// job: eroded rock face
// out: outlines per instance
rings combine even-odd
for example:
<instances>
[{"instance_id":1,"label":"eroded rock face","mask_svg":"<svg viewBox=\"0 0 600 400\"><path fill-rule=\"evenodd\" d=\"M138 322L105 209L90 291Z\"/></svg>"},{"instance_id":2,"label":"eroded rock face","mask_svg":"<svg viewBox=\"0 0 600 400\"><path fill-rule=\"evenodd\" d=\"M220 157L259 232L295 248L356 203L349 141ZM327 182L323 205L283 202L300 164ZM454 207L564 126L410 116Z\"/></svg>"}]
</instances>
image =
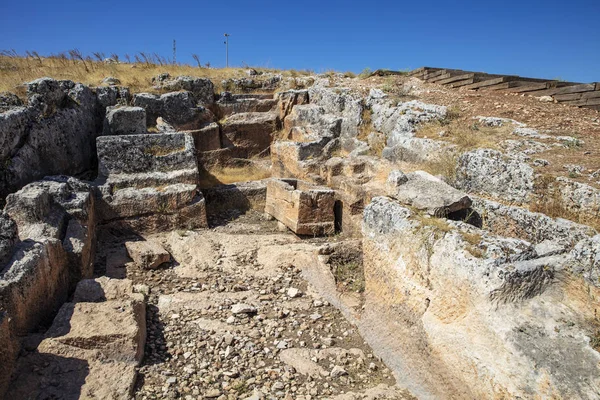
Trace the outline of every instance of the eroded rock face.
<instances>
[{"instance_id":1,"label":"eroded rock face","mask_svg":"<svg viewBox=\"0 0 600 400\"><path fill-rule=\"evenodd\" d=\"M98 138L99 174L98 183L101 200L99 204L99 219L105 223L118 224L140 231L152 231L185 227L192 229L206 226L205 201L197 186L198 172L193 136L183 133L133 135L123 136L106 136Z\"/></svg>"},{"instance_id":2,"label":"eroded rock face","mask_svg":"<svg viewBox=\"0 0 600 400\"><path fill-rule=\"evenodd\" d=\"M0 170L0 196L4 196L28 183L47 175L60 174L79 174L92 168L95 157L94 141L98 133L99 118L98 113L99 108L95 94L86 86L68 81L56 81L49 78L42 78L28 84L29 107L15 107L0 115L0 162L3 166Z\"/></svg>"},{"instance_id":3,"label":"eroded rock face","mask_svg":"<svg viewBox=\"0 0 600 400\"><path fill-rule=\"evenodd\" d=\"M0 213L0 269L4 267L8 261L12 258L13 250L15 245L19 240L16 223L5 213Z\"/></svg>"},{"instance_id":4,"label":"eroded rock face","mask_svg":"<svg viewBox=\"0 0 600 400\"><path fill-rule=\"evenodd\" d=\"M141 107L146 110L148 127L156 124L157 117L161 117L166 122L174 127L178 130L187 130L198 129L206 124L214 121L215 117L208 109L200 105L192 92L187 91L167 93L160 96L146 93L136 94L133 99L133 105L137 107Z\"/></svg>"},{"instance_id":5,"label":"eroded rock face","mask_svg":"<svg viewBox=\"0 0 600 400\"><path fill-rule=\"evenodd\" d=\"M233 114L253 112L268 112L273 110L278 103L277 99L257 97L246 97L246 95L234 95L228 92L224 92L216 103L222 115L226 117Z\"/></svg>"},{"instance_id":6,"label":"eroded rock face","mask_svg":"<svg viewBox=\"0 0 600 400\"><path fill-rule=\"evenodd\" d=\"M106 116L104 122L104 135L123 135L142 134L146 133L146 114L145 109L138 107L112 107L107 109Z\"/></svg>"},{"instance_id":7,"label":"eroded rock face","mask_svg":"<svg viewBox=\"0 0 600 400\"><path fill-rule=\"evenodd\" d=\"M56 239L62 242L63 247L67 254L70 266L70 279L72 287L82 278L90 277L93 271L93 262L95 247L96 212L95 205L95 199L92 186L75 178L63 176L55 176L29 184L17 192L7 197L4 212L17 223L20 239L24 241L31 240Z\"/></svg>"},{"instance_id":8,"label":"eroded rock face","mask_svg":"<svg viewBox=\"0 0 600 400\"><path fill-rule=\"evenodd\" d=\"M484 193L505 201L517 203L523 203L529 200L534 188L534 176L533 169L526 163L514 157L503 155L500 151L485 149L478 149L461 155L458 160L457 173L457 182L460 188L469 192Z\"/></svg>"},{"instance_id":9,"label":"eroded rock face","mask_svg":"<svg viewBox=\"0 0 600 400\"><path fill-rule=\"evenodd\" d=\"M14 398L44 397L67 398L78 397L92 399L131 399L137 374L136 367L142 359L146 335L145 302L143 295L133 293L131 280L121 280L117 283L109 279L83 281L80 285L88 287L93 286L97 292L110 293L102 298L94 298L92 303L80 298L73 303L65 303L61 308L50 328L34 351L25 353L19 360L14 375L15 377L6 396ZM119 286L121 290L115 291L113 286ZM53 380L54 384L48 385L48 380Z\"/></svg>"},{"instance_id":10,"label":"eroded rock face","mask_svg":"<svg viewBox=\"0 0 600 400\"><path fill-rule=\"evenodd\" d=\"M248 158L261 153L270 148L274 133L278 130L279 121L276 113L273 112L259 113L252 112L236 114L228 117L222 126L222 140L225 147L233 148L238 157Z\"/></svg>"},{"instance_id":11,"label":"eroded rock face","mask_svg":"<svg viewBox=\"0 0 600 400\"><path fill-rule=\"evenodd\" d=\"M214 86L211 80L207 78L202 78L186 76L179 76L172 79L168 74L164 74L152 79L156 87L162 89L173 91L186 91L191 92L199 103L209 105L214 102Z\"/></svg>"},{"instance_id":12,"label":"eroded rock face","mask_svg":"<svg viewBox=\"0 0 600 400\"><path fill-rule=\"evenodd\" d=\"M488 398L499 392L511 397L527 397L530 392L565 398L595 398L600 392L599 363L600 355L589 345L587 320L597 306L597 288L589 287L584 303L580 298L585 282L581 274L568 268L573 259L568 253L562 252L540 256L531 244L523 240L498 237L459 222L428 220L392 200L378 197L364 210L363 243L367 301L362 321L379 320L407 321L394 325L394 345L404 356L388 360L399 375L409 370L412 377L419 377L422 386L414 388L417 393L466 398ZM410 336L420 338L412 342ZM462 365L472 367L467 371ZM477 332L475 342L472 333Z\"/></svg>"}]
</instances>

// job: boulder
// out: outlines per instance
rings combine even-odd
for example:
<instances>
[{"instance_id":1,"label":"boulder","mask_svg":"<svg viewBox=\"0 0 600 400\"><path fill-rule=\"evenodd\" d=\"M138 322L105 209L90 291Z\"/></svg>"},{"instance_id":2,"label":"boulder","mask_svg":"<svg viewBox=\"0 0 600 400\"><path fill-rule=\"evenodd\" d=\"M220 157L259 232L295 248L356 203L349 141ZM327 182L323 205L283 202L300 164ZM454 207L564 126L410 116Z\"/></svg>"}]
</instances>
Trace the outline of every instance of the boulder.
<instances>
[{"instance_id":1,"label":"boulder","mask_svg":"<svg viewBox=\"0 0 600 400\"><path fill-rule=\"evenodd\" d=\"M146 133L146 110L140 107L109 107L106 111L106 116L104 122L104 126L103 135L123 135L142 134Z\"/></svg>"},{"instance_id":2,"label":"boulder","mask_svg":"<svg viewBox=\"0 0 600 400\"><path fill-rule=\"evenodd\" d=\"M460 188L468 192L476 192L514 203L525 203L530 197L534 188L534 171L528 164L515 157L504 155L497 150L479 149L462 154L458 159L457 174L457 183Z\"/></svg>"},{"instance_id":3,"label":"boulder","mask_svg":"<svg viewBox=\"0 0 600 400\"><path fill-rule=\"evenodd\" d=\"M156 269L166 263L170 262L171 257L170 253L163 248L160 244L154 241L136 241L134 242L126 242L125 244L128 254L133 260L138 267L145 269Z\"/></svg>"},{"instance_id":4,"label":"boulder","mask_svg":"<svg viewBox=\"0 0 600 400\"><path fill-rule=\"evenodd\" d=\"M104 109L111 106L120 105L126 105L130 103L131 99L131 93L129 88L121 86L102 86L95 89L97 101L101 108L102 113L102 117L104 117Z\"/></svg>"},{"instance_id":5,"label":"boulder","mask_svg":"<svg viewBox=\"0 0 600 400\"><path fill-rule=\"evenodd\" d=\"M62 106L65 99L66 101L66 94L61 87L60 82L47 77L37 79L26 84L27 90L27 96L29 104L35 106L39 106L44 105L52 109Z\"/></svg>"},{"instance_id":6,"label":"boulder","mask_svg":"<svg viewBox=\"0 0 600 400\"><path fill-rule=\"evenodd\" d=\"M459 211L468 209L471 205L471 200L468 195L452 187L441 180L423 171L418 171L404 175L401 171L391 171L388 177L387 183L390 196L396 199L402 203L413 207L419 210L424 210L429 214L438 217L445 217L451 214Z\"/></svg>"}]
</instances>

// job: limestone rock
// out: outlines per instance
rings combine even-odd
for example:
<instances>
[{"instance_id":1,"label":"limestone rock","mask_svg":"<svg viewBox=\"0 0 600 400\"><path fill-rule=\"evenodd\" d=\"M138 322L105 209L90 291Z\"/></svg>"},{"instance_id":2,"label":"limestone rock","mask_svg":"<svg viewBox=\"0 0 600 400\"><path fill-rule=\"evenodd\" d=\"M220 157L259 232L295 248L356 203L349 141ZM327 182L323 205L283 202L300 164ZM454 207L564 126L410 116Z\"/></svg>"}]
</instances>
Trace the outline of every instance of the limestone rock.
<instances>
[{"instance_id":1,"label":"limestone rock","mask_svg":"<svg viewBox=\"0 0 600 400\"><path fill-rule=\"evenodd\" d=\"M130 297L133 295L133 285L131 280L127 279L114 279L105 276L95 279L84 279L79 282L73 295L73 303L88 302L101 302L109 300L118 300Z\"/></svg>"},{"instance_id":2,"label":"limestone rock","mask_svg":"<svg viewBox=\"0 0 600 400\"><path fill-rule=\"evenodd\" d=\"M335 199L333 190L323 187L313 186L305 182L292 179L271 179L267 184L267 192L265 212L271 215L298 235L324 235L333 234L335 229L335 219L333 209Z\"/></svg>"},{"instance_id":3,"label":"limestone rock","mask_svg":"<svg viewBox=\"0 0 600 400\"><path fill-rule=\"evenodd\" d=\"M191 92L199 103L209 105L214 102L214 86L211 80L207 78L203 78L186 76L179 76L173 79L172 79L166 74L153 79L153 81L158 88L173 91L186 91Z\"/></svg>"},{"instance_id":4,"label":"limestone rock","mask_svg":"<svg viewBox=\"0 0 600 400\"><path fill-rule=\"evenodd\" d=\"M533 190L534 177L533 170L528 164L514 157L503 155L500 151L485 149L478 149L464 154L459 157L457 171L457 182L460 188L469 192L475 192L489 195L505 201L520 203L526 202L530 197Z\"/></svg>"},{"instance_id":5,"label":"limestone rock","mask_svg":"<svg viewBox=\"0 0 600 400\"><path fill-rule=\"evenodd\" d=\"M403 203L414 207L420 210L425 210L431 215L439 217L444 217L452 213L469 208L471 204L471 199L464 193L454 188L437 178L423 171L419 171L407 174L402 176L400 171L390 173L388 180L388 187L390 187L390 196L395 198Z\"/></svg>"},{"instance_id":6,"label":"limestone rock","mask_svg":"<svg viewBox=\"0 0 600 400\"><path fill-rule=\"evenodd\" d=\"M2 92L0 95L0 113L7 111L13 108L23 106L23 103L19 97L12 93L8 92Z\"/></svg>"},{"instance_id":7,"label":"limestone rock","mask_svg":"<svg viewBox=\"0 0 600 400\"><path fill-rule=\"evenodd\" d=\"M196 151L201 152L217 150L221 148L221 139L220 128L217 123L211 123L201 129L190 131L185 132L193 136L195 145Z\"/></svg>"},{"instance_id":8,"label":"limestone rock","mask_svg":"<svg viewBox=\"0 0 600 400\"><path fill-rule=\"evenodd\" d=\"M0 163L3 167L0 176L0 196L4 196L35 180L48 175L65 174L75 175L92 169L94 157L94 144L101 118L96 97L88 87L68 81L63 83L46 77L27 84L30 102L29 107L16 107L0 114Z\"/></svg>"},{"instance_id":9,"label":"limestone rock","mask_svg":"<svg viewBox=\"0 0 600 400\"><path fill-rule=\"evenodd\" d=\"M15 244L17 243L19 239L18 237L17 226L15 222L6 214L2 212L0 215L0 271L12 257L13 252Z\"/></svg>"},{"instance_id":10,"label":"limestone rock","mask_svg":"<svg viewBox=\"0 0 600 400\"><path fill-rule=\"evenodd\" d=\"M35 352L19 359L12 384L7 395L14 398L28 398L32 396L50 396L54 398L69 398L76 394L89 399L111 399L126 400L132 397L136 376L136 367L143 357L146 332L145 304L141 295L113 292L116 298L108 301L94 302L65 303L60 310ZM106 288L107 281L102 282L101 287ZM88 281L84 285L89 287Z\"/></svg>"},{"instance_id":11,"label":"limestone rock","mask_svg":"<svg viewBox=\"0 0 600 400\"><path fill-rule=\"evenodd\" d=\"M159 243L152 241L138 241L134 242L126 242L125 245L129 255L138 266L144 269L155 269L166 263L170 262L171 258L170 253L163 248Z\"/></svg>"},{"instance_id":12,"label":"limestone rock","mask_svg":"<svg viewBox=\"0 0 600 400\"><path fill-rule=\"evenodd\" d=\"M308 104L309 102L308 90L287 90L289 91L280 92L276 93L277 105L279 112L279 118L283 121L287 115L289 115L292 110L294 106L299 105Z\"/></svg>"},{"instance_id":13,"label":"limestone rock","mask_svg":"<svg viewBox=\"0 0 600 400\"><path fill-rule=\"evenodd\" d=\"M146 133L146 114L145 109L138 107L109 107L107 110L104 122L104 135L123 135L142 134Z\"/></svg>"},{"instance_id":14,"label":"limestone rock","mask_svg":"<svg viewBox=\"0 0 600 400\"><path fill-rule=\"evenodd\" d=\"M241 113L228 117L222 125L222 138L224 147L234 148L239 157L247 158L259 154L269 148L274 134L278 129L278 120L277 115L272 111L267 113Z\"/></svg>"},{"instance_id":15,"label":"limestone rock","mask_svg":"<svg viewBox=\"0 0 600 400\"><path fill-rule=\"evenodd\" d=\"M142 93L134 95L133 106L141 107L146 110L148 127L155 125L157 118L160 117L178 130L189 130L198 129L206 124L215 120L214 115L206 108L198 105L193 93L188 91L178 92L167 93L160 96L146 93Z\"/></svg>"},{"instance_id":16,"label":"limestone rock","mask_svg":"<svg viewBox=\"0 0 600 400\"><path fill-rule=\"evenodd\" d=\"M460 222L448 221L441 225L421 218L412 218L411 211L389 199L377 197L365 208L363 228L363 253L366 281L365 311L360 318L367 325L390 318L397 322L398 309L407 323L394 323L385 342L399 347L395 357L408 348L419 355L414 359L409 358L396 365L396 373L407 371L401 366L408 361L412 373L426 373L429 379L439 382L452 375L459 365L476 366L496 389L481 384L482 375L461 375L458 388L448 385L443 391L468 391L470 397L489 397L499 388L514 397L527 396L528 388L539 388L539 380L543 375L554 396L584 398L600 389L598 374L600 356L589 345L584 338L587 326L575 322L569 327L563 323L565 314L581 317L594 314L591 308L579 300L588 291L596 292L596 287L583 285L580 273L570 267L570 255L551 253L540 257L531 244L522 240L499 237ZM434 362L431 351L445 361L438 368L423 370L418 367L425 359ZM463 346L476 328L481 346ZM417 325L421 333L416 341L411 339L409 334ZM587 259L594 259L593 252L582 251L582 260ZM424 337L427 343L416 343Z\"/></svg>"},{"instance_id":17,"label":"limestone rock","mask_svg":"<svg viewBox=\"0 0 600 400\"><path fill-rule=\"evenodd\" d=\"M272 98L252 97L243 97L239 95L233 95L227 92L224 92L216 103L222 115L226 117L233 114L253 112L268 112L273 110L277 104L277 100Z\"/></svg>"},{"instance_id":18,"label":"limestone rock","mask_svg":"<svg viewBox=\"0 0 600 400\"><path fill-rule=\"evenodd\" d=\"M242 303L237 303L232 306L231 310L232 314L236 315L237 314L249 314L256 313L257 310L254 306Z\"/></svg>"},{"instance_id":19,"label":"limestone rock","mask_svg":"<svg viewBox=\"0 0 600 400\"><path fill-rule=\"evenodd\" d=\"M108 85L109 86L113 86L120 85L121 83L121 81L117 78L110 76L108 77L107 77L102 80L102 84Z\"/></svg>"}]
</instances>

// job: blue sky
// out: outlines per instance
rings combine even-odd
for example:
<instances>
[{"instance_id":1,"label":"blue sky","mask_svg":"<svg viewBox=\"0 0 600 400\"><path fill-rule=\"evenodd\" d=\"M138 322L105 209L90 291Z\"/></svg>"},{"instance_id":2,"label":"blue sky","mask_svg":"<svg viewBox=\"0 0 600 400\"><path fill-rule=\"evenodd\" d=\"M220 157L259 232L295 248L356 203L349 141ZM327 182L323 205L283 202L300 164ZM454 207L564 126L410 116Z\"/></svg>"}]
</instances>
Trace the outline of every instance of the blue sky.
<instances>
[{"instance_id":1,"label":"blue sky","mask_svg":"<svg viewBox=\"0 0 600 400\"><path fill-rule=\"evenodd\" d=\"M172 56L172 39L177 39L178 61L194 63L190 54L197 53L203 63L208 61L214 66L224 66L225 60L224 31L230 34L230 64L280 68L310 69L320 72L330 69L359 72L366 67L400 69L430 66L586 82L600 81L600 0L559 0L451 1L381 1L377 2L321 1L235 1L231 0L191 1L128 1L62 0L58 1L0 0L0 49L33 50L46 54L77 48L86 54L96 51L132 55L140 51Z\"/></svg>"}]
</instances>

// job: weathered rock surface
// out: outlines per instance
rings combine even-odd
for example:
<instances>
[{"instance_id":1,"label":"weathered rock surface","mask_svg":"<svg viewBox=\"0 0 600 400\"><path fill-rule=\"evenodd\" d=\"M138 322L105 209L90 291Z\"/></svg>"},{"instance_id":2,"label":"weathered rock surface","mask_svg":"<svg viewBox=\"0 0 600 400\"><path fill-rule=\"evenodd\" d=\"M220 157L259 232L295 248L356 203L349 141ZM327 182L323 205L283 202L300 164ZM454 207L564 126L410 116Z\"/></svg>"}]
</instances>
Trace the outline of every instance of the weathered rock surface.
<instances>
[{"instance_id":1,"label":"weathered rock surface","mask_svg":"<svg viewBox=\"0 0 600 400\"><path fill-rule=\"evenodd\" d=\"M269 148L273 139L273 135L278 129L279 121L276 113L272 112L260 113L252 113L236 114L228 117L222 126L222 138L224 147L233 148L238 157L248 158L254 155L260 154Z\"/></svg>"},{"instance_id":2,"label":"weathered rock surface","mask_svg":"<svg viewBox=\"0 0 600 400\"><path fill-rule=\"evenodd\" d=\"M0 268L1 270L12 257L14 247L19 239L16 223L6 214L2 212L0 215Z\"/></svg>"},{"instance_id":3,"label":"weathered rock surface","mask_svg":"<svg viewBox=\"0 0 600 400\"><path fill-rule=\"evenodd\" d=\"M187 131L186 133L191 135L194 139L195 149L199 152L203 152L217 150L221 148L221 137L220 128L217 123L211 123L206 126L202 128L197 130Z\"/></svg>"},{"instance_id":4,"label":"weathered rock surface","mask_svg":"<svg viewBox=\"0 0 600 400\"><path fill-rule=\"evenodd\" d=\"M423 171L418 171L404 175L399 171L393 172L389 175L387 183L390 191L390 196L405 204L412 206L419 210L425 210L428 214L439 217L445 217L452 213L467 209L471 204L471 199L464 193L452 187L441 180Z\"/></svg>"},{"instance_id":5,"label":"weathered rock surface","mask_svg":"<svg viewBox=\"0 0 600 400\"><path fill-rule=\"evenodd\" d=\"M7 396L15 398L38 398L42 396L54 398L129 399L132 395L137 373L136 366L142 359L146 333L144 296L132 293L130 280L128 282L129 289L118 297L99 302L87 302L65 303L60 310L52 325L37 348L25 353L20 358ZM94 280L101 292L106 285L112 285L111 280ZM88 281L83 284L89 286Z\"/></svg>"},{"instance_id":6,"label":"weathered rock surface","mask_svg":"<svg viewBox=\"0 0 600 400\"><path fill-rule=\"evenodd\" d=\"M325 87L317 83L308 90L308 94L311 103L323 107L326 113L341 117L341 132L340 136L341 140L342 148L352 151L353 140L358 134L358 126L361 120L361 116L364 106L363 99L347 88L331 88Z\"/></svg>"},{"instance_id":7,"label":"weathered rock surface","mask_svg":"<svg viewBox=\"0 0 600 400\"><path fill-rule=\"evenodd\" d=\"M245 212L249 210L264 211L266 200L267 184L268 180L244 182L226 185L221 185L211 188L203 189L202 191L206 200L206 204L207 214L216 214L223 211L232 210L237 210L240 212Z\"/></svg>"},{"instance_id":8,"label":"weathered rock surface","mask_svg":"<svg viewBox=\"0 0 600 400\"><path fill-rule=\"evenodd\" d=\"M285 119L287 115L289 115L294 107L297 105L309 104L309 99L308 90L287 90L289 91L279 92L275 96L277 100L277 106L279 113L279 117L282 122Z\"/></svg>"},{"instance_id":9,"label":"weathered rock surface","mask_svg":"<svg viewBox=\"0 0 600 400\"><path fill-rule=\"evenodd\" d=\"M505 201L517 203L524 203L529 199L533 191L534 181L533 169L526 163L514 157L503 155L500 151L485 149L479 149L462 154L459 158L457 169L457 183L460 188L468 192L483 193Z\"/></svg>"},{"instance_id":10,"label":"weathered rock surface","mask_svg":"<svg viewBox=\"0 0 600 400\"><path fill-rule=\"evenodd\" d=\"M138 107L111 107L107 109L104 125L103 135L123 135L142 134L146 133L146 114L145 109Z\"/></svg>"},{"instance_id":11,"label":"weathered rock surface","mask_svg":"<svg viewBox=\"0 0 600 400\"><path fill-rule=\"evenodd\" d=\"M322 235L333 234L335 230L335 219L333 210L335 200L334 191L327 188L312 186L305 182L292 179L270 179L267 184L267 193L265 211L274 217L298 235Z\"/></svg>"},{"instance_id":12,"label":"weathered rock surface","mask_svg":"<svg viewBox=\"0 0 600 400\"><path fill-rule=\"evenodd\" d=\"M198 172L193 136L183 133L165 134L134 135L122 136L106 136L98 138L99 176L100 191L102 200L99 204L99 217L105 223L123 224L131 228L143 231L154 231L160 229L174 229L178 227L187 227L191 229L207 225L204 199L197 186Z\"/></svg>"},{"instance_id":13,"label":"weathered rock surface","mask_svg":"<svg viewBox=\"0 0 600 400\"><path fill-rule=\"evenodd\" d=\"M67 253L70 269L69 273L72 287L83 277L90 277L93 271L93 264L96 236L96 214L95 199L91 185L71 177L61 176L54 176L29 184L17 192L7 197L4 212L14 220L18 227L19 236L22 241L50 239L56 239L62 242L62 246Z\"/></svg>"},{"instance_id":14,"label":"weathered rock surface","mask_svg":"<svg viewBox=\"0 0 600 400\"><path fill-rule=\"evenodd\" d=\"M137 241L133 242L126 242L125 244L128 254L139 267L146 269L155 269L166 263L170 262L171 257L170 253L163 248L159 243L152 241Z\"/></svg>"},{"instance_id":15,"label":"weathered rock surface","mask_svg":"<svg viewBox=\"0 0 600 400\"><path fill-rule=\"evenodd\" d=\"M227 92L221 94L221 97L216 103L222 115L226 117L233 114L253 112L268 112L273 110L277 104L277 100L272 98L266 99L258 97L244 97L233 95Z\"/></svg>"},{"instance_id":16,"label":"weathered rock surface","mask_svg":"<svg viewBox=\"0 0 600 400\"><path fill-rule=\"evenodd\" d=\"M160 96L152 94L144 93L136 94L133 99L133 105L137 107L141 107L146 110L148 126L154 126L158 117L160 117L166 122L174 127L178 130L191 130L198 129L211 122L214 122L215 118L211 111L200 105L192 92L187 91L167 93Z\"/></svg>"},{"instance_id":17,"label":"weathered rock surface","mask_svg":"<svg viewBox=\"0 0 600 400\"><path fill-rule=\"evenodd\" d=\"M392 318L397 322L399 309L403 323L394 324L393 347L398 353L393 357L382 356L399 375L411 376L419 385L407 383L415 395L434 396L438 393L448 396L487 398L501 392L510 397L527 397L529 393L544 393L548 396L575 398L596 397L600 391L599 366L600 355L589 345L587 320L597 305L595 287L582 290L585 285L581 275L569 273L565 268L570 263L568 255L539 256L529 243L521 240L497 237L461 223L448 221L443 225L414 217L413 212L386 198L376 198L365 210L363 230L365 236L363 242L366 285L366 301L363 322ZM461 365L474 367L468 373ZM474 331L478 333L476 342L471 339Z\"/></svg>"},{"instance_id":18,"label":"weathered rock surface","mask_svg":"<svg viewBox=\"0 0 600 400\"><path fill-rule=\"evenodd\" d=\"M0 114L0 196L4 196L28 183L47 175L60 174L79 174L92 168L95 157L95 139L99 131L98 127L101 123L97 98L88 87L68 81L56 81L49 78L42 78L28 84L28 93L29 105L25 107L16 107Z\"/></svg>"},{"instance_id":19,"label":"weathered rock surface","mask_svg":"<svg viewBox=\"0 0 600 400\"><path fill-rule=\"evenodd\" d=\"M173 79L166 73L152 79L156 88L172 91L187 91L191 92L199 103L208 105L214 103L214 86L211 80L207 78L202 78L186 76L179 76Z\"/></svg>"}]
</instances>

